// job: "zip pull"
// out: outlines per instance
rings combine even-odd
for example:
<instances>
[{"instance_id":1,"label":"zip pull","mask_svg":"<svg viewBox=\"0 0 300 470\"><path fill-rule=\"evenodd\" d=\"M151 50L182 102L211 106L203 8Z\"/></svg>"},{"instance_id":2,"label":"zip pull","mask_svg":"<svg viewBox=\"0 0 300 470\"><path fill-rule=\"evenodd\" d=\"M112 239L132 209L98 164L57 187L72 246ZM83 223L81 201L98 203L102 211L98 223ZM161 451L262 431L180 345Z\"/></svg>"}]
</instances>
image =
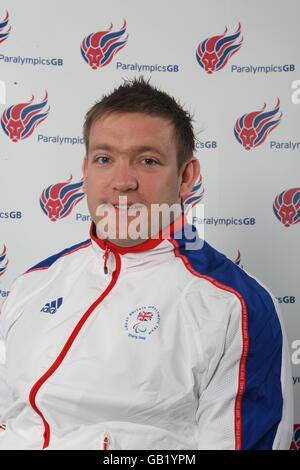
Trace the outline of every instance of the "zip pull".
<instances>
[{"instance_id":1,"label":"zip pull","mask_svg":"<svg viewBox=\"0 0 300 470\"><path fill-rule=\"evenodd\" d=\"M108 273L107 262L110 250L110 248L106 246L105 251L103 256L104 262L104 273L106 274Z\"/></svg>"},{"instance_id":2,"label":"zip pull","mask_svg":"<svg viewBox=\"0 0 300 470\"><path fill-rule=\"evenodd\" d=\"M109 440L108 436L105 436L103 442L103 450L107 450L108 448Z\"/></svg>"}]
</instances>

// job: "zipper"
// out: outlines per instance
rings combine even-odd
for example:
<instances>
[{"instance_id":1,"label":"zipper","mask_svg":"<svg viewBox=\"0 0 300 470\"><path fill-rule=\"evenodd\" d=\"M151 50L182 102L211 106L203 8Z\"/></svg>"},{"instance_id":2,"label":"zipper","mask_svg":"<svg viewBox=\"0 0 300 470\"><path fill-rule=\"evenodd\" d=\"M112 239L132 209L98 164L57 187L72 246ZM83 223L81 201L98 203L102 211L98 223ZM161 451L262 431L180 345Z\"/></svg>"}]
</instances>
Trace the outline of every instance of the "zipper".
<instances>
[{"instance_id":1,"label":"zipper","mask_svg":"<svg viewBox=\"0 0 300 470\"><path fill-rule=\"evenodd\" d=\"M108 450L108 446L110 442L109 437L106 435L103 440L103 450Z\"/></svg>"},{"instance_id":2,"label":"zipper","mask_svg":"<svg viewBox=\"0 0 300 470\"><path fill-rule=\"evenodd\" d=\"M121 259L119 253L115 253L116 267L112 274L112 278L109 284L105 290L100 296L88 309L81 318L73 330L66 343L54 362L38 381L33 386L29 395L29 401L33 409L42 419L44 426L44 430L43 439L44 437L43 449L48 447L50 440L50 427L43 414L38 408L36 404L36 397L37 393L41 387L51 376L61 364L76 338L85 322L96 308L109 293L115 285L119 276L121 268Z\"/></svg>"},{"instance_id":3,"label":"zipper","mask_svg":"<svg viewBox=\"0 0 300 470\"><path fill-rule=\"evenodd\" d=\"M107 262L109 254L111 250L110 249L106 244L105 246L105 251L103 256L104 262L104 273L106 274L108 273Z\"/></svg>"}]
</instances>

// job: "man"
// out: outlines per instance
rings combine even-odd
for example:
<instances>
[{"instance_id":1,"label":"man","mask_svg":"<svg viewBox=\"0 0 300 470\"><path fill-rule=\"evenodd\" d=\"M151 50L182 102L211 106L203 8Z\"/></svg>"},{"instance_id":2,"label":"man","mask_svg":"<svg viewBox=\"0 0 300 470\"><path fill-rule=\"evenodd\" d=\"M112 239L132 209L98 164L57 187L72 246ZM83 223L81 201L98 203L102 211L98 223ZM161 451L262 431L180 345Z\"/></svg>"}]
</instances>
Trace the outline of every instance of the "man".
<instances>
[{"instance_id":1,"label":"man","mask_svg":"<svg viewBox=\"0 0 300 470\"><path fill-rule=\"evenodd\" d=\"M181 208L199 176L199 162L193 157L194 137L190 117L174 99L141 79L125 83L94 105L85 118L84 135L87 150L83 165L84 188L93 221L89 239L44 260L17 279L1 312L1 332L6 344L6 364L3 368L0 449L287 449L291 441L293 421L292 383L286 338L277 313L275 300L265 288L224 256L199 239L195 230L188 225ZM167 208L172 208L168 227L166 220ZM151 208L163 207L162 212Z\"/></svg>"}]
</instances>

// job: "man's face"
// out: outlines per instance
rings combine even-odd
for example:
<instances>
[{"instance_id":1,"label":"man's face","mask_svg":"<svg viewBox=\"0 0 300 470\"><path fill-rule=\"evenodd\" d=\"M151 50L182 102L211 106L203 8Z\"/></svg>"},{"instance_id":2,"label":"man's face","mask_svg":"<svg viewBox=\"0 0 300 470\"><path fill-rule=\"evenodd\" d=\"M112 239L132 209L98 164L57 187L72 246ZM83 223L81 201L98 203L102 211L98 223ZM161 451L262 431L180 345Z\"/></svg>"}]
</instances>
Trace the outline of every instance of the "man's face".
<instances>
[{"instance_id":1,"label":"man's face","mask_svg":"<svg viewBox=\"0 0 300 470\"><path fill-rule=\"evenodd\" d=\"M83 165L84 181L83 189L86 193L89 210L93 220L97 227L98 236L109 239L120 246L133 246L154 235L153 230L153 214L151 218L151 208L155 205L166 204L171 207L174 203L180 204L180 200L186 190L186 185L182 184L182 175L184 167L178 171L177 160L177 148L175 142L173 126L167 119L134 112L136 113L113 113L105 115L94 122L90 128L88 158L85 157ZM140 227L137 222L147 225L147 232L138 239L132 238L127 228L131 226L139 231ZM109 234L105 237L98 228L108 221ZM126 223L127 227L124 235L124 226L120 227L120 223ZM143 219L138 208L143 207ZM116 223L112 217L113 212L116 216ZM162 228L161 223L156 233Z\"/></svg>"}]
</instances>

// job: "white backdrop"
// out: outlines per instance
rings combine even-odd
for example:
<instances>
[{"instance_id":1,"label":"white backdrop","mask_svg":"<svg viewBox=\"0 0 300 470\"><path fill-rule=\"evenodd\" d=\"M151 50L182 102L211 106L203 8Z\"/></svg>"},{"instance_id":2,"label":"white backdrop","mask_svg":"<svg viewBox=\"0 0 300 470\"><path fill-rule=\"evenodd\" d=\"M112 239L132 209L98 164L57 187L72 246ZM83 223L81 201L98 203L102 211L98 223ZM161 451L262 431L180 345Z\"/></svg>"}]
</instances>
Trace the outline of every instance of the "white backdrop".
<instances>
[{"instance_id":1,"label":"white backdrop","mask_svg":"<svg viewBox=\"0 0 300 470\"><path fill-rule=\"evenodd\" d=\"M142 75L177 98L193 115L198 140L196 155L200 160L204 191L204 218L195 222L203 227L207 241L267 285L279 300L290 345L295 397L295 441L300 431L300 387L299 254L300 224L300 174L299 99L300 61L298 50L300 35L298 23L300 5L297 0L253 0L249 2L238 0L172 0L144 2L136 0L122 0L74 2L70 0L45 2L34 0L6 0L0 3L0 295L0 305L9 294L10 285L18 275L41 260L66 247L88 238L90 221L86 200L80 197L80 184L75 193L77 202L67 216L53 221L42 210L40 199L45 188L58 183L80 183L84 147L82 139L82 125L85 113L96 100L122 82L122 78L131 78ZM268 114L263 116L266 125L263 142L247 151L234 134L235 122L246 114L262 110L267 113L273 110L279 97L279 109L268 122ZM112 50L106 62L93 70L80 51L83 40L93 33L108 30L112 22L111 33L120 32L119 37L102 47ZM273 204L277 195L294 188L294 199L284 201L297 214L287 227L274 213ZM24 107L28 112L20 125L29 127L15 143L9 131L9 119L14 118L14 131L21 116L19 103L29 103L33 95L32 104L41 107L34 118L34 108ZM228 59L224 66L209 73L203 68L208 52L212 52L213 42ZM243 122L253 132L254 123L249 116ZM202 43L204 57L196 59L196 52ZM96 43L96 36L85 41L85 48ZM222 45L212 38L224 34ZM227 41L237 31L238 38ZM42 104L47 91L48 101Z\"/></svg>"}]
</instances>

